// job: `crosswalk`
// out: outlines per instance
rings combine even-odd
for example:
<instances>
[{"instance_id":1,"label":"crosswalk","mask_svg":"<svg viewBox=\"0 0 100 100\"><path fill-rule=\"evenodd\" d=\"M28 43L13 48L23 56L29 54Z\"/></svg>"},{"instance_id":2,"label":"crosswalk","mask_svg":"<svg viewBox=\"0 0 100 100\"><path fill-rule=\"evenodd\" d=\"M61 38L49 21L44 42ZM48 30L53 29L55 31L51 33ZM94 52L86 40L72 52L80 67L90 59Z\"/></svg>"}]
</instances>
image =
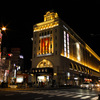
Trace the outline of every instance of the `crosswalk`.
<instances>
[{"instance_id":1,"label":"crosswalk","mask_svg":"<svg viewBox=\"0 0 100 100\"><path fill-rule=\"evenodd\" d=\"M57 97L70 98L73 100L75 99L76 100L98 100L98 95L93 93L90 94L84 93L72 92L68 91L54 90L36 90L32 91L15 91L18 92L22 95L26 95L30 93L35 94L33 93L37 94L46 95L46 97L50 98ZM35 100L39 99L43 100L43 97L39 98L35 99ZM4 95L7 96L11 96L14 94L7 94L9 95Z\"/></svg>"}]
</instances>

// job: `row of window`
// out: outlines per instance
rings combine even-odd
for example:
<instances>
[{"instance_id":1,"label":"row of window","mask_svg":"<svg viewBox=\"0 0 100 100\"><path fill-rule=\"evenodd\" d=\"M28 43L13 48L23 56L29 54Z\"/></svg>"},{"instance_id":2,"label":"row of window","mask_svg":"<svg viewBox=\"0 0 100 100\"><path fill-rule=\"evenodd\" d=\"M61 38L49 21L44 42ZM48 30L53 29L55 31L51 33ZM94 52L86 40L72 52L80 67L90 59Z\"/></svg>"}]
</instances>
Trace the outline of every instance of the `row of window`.
<instances>
[{"instance_id":1,"label":"row of window","mask_svg":"<svg viewBox=\"0 0 100 100\"><path fill-rule=\"evenodd\" d=\"M47 31L39 33L39 36L43 36L47 35L52 34L52 30L48 31ZM37 33L35 33L34 36L35 39L37 37ZM55 29L55 32L57 32L57 29Z\"/></svg>"},{"instance_id":2,"label":"row of window","mask_svg":"<svg viewBox=\"0 0 100 100\"><path fill-rule=\"evenodd\" d=\"M85 73L92 74L92 71L89 69L76 64L70 63L70 65L69 69L72 70L81 72Z\"/></svg>"}]
</instances>

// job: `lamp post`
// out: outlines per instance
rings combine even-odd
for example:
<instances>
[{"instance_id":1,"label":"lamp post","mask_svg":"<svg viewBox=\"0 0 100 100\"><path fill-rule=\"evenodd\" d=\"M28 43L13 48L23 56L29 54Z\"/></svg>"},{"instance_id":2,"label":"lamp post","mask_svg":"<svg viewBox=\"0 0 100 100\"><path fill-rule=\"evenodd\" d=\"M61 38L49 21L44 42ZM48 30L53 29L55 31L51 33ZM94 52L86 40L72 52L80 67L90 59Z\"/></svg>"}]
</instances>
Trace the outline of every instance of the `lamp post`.
<instances>
[{"instance_id":1,"label":"lamp post","mask_svg":"<svg viewBox=\"0 0 100 100\"><path fill-rule=\"evenodd\" d=\"M2 44L2 33L1 33L2 31L6 31L6 27L3 26L3 27L0 27L0 68L1 70L0 70L0 82L3 82L4 81L4 73L5 73L5 70L2 68L2 61L1 61L1 44ZM2 71L4 71L2 72ZM4 72L4 73L3 72Z\"/></svg>"},{"instance_id":2,"label":"lamp post","mask_svg":"<svg viewBox=\"0 0 100 100\"><path fill-rule=\"evenodd\" d=\"M6 31L6 27L2 26L4 27L0 27L0 64L1 66L1 49L2 37L2 32L1 34L2 31Z\"/></svg>"}]
</instances>

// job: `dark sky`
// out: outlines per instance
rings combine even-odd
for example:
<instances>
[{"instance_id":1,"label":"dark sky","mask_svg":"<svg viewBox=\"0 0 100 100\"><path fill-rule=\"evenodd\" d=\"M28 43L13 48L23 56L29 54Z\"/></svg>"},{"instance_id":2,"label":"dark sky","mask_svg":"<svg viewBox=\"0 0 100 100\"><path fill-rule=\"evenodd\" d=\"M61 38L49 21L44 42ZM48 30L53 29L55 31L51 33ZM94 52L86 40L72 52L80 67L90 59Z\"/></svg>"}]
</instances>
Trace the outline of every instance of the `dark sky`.
<instances>
[{"instance_id":1,"label":"dark sky","mask_svg":"<svg viewBox=\"0 0 100 100\"><path fill-rule=\"evenodd\" d=\"M29 63L30 63L32 48L32 43L31 38L33 34L33 25L35 24L43 21L43 15L47 12L45 11L52 10L52 9L56 12L58 12L59 17L67 23L83 40L100 56L100 46L97 44L100 43L100 31L99 33L100 25L100 5L99 0L46 0L48 1L40 0L35 1L37 0L24 1L22 2L21 0L19 1L9 1L1 2L0 7L1 8L0 13L0 26L5 25L6 25L8 30L7 29L6 34L3 35L3 45L1 46L7 46L8 50L8 52L11 47L17 47L21 48L21 52L24 56L25 58L25 62L26 66L30 66Z\"/></svg>"}]
</instances>

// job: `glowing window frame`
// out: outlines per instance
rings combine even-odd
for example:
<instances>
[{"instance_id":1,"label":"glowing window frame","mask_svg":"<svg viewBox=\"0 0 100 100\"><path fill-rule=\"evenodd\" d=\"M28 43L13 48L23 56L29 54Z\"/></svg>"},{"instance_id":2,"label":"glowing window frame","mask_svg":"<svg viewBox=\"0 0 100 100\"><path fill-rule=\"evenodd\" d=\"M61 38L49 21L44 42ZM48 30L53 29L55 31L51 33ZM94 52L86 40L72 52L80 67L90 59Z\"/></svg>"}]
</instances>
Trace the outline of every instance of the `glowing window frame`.
<instances>
[{"instance_id":1,"label":"glowing window frame","mask_svg":"<svg viewBox=\"0 0 100 100\"><path fill-rule=\"evenodd\" d=\"M48 60L45 59L41 61L37 66L37 68L48 68L46 67L51 68L53 67L53 64Z\"/></svg>"}]
</instances>

